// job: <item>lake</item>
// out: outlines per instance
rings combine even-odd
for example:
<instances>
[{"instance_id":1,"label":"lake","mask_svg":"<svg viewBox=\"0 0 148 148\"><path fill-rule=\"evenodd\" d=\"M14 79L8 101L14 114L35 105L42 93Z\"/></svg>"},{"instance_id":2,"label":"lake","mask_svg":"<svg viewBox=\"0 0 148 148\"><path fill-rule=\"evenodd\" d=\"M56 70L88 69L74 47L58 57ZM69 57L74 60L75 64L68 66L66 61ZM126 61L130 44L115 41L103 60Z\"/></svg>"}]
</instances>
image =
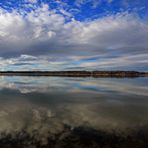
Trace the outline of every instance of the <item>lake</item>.
<instances>
[{"instance_id":1,"label":"lake","mask_svg":"<svg viewBox=\"0 0 148 148\"><path fill-rule=\"evenodd\" d=\"M97 147L101 145L110 147L114 145L132 147L144 147L148 146L147 140L148 136L148 78L83 78L61 77L17 77L1 76L0 79L0 147L7 145L7 147L19 146L23 147L39 147L43 146L58 147Z\"/></svg>"}]
</instances>

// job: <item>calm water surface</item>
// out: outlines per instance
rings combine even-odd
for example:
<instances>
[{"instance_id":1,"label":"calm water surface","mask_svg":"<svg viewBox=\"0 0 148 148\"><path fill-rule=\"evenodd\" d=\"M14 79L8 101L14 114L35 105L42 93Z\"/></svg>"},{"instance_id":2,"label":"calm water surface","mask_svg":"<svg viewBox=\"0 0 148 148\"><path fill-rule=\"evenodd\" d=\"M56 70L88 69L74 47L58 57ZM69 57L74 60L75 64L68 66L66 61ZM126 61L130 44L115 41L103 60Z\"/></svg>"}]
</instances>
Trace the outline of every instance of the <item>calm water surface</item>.
<instances>
[{"instance_id":1,"label":"calm water surface","mask_svg":"<svg viewBox=\"0 0 148 148\"><path fill-rule=\"evenodd\" d=\"M97 130L111 131L113 130L126 132L130 129L136 129L140 127L148 127L148 78L121 79L115 78L80 78L46 77L0 77L0 133L4 133L11 134L24 130L31 135L34 130L38 132L38 138L42 138L42 141L46 143L46 138L49 133L53 134L57 134L61 132L66 127L64 126L69 126L71 130L77 127L86 127Z\"/></svg>"}]
</instances>

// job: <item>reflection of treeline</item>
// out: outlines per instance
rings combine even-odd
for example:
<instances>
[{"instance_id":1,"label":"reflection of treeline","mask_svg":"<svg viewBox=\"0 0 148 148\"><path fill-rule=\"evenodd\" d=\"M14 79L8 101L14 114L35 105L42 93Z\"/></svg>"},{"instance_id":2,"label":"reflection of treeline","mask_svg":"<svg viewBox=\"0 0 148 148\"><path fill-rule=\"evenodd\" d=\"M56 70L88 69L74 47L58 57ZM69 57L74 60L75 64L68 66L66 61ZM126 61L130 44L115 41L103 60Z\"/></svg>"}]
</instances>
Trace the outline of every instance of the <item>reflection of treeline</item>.
<instances>
[{"instance_id":1,"label":"reflection of treeline","mask_svg":"<svg viewBox=\"0 0 148 148\"><path fill-rule=\"evenodd\" d=\"M100 131L89 128L80 127L74 128L69 127L65 127L65 129L61 132L57 134L48 133L46 140L46 142L42 141L43 137L39 135L37 130L36 130L29 134L23 130L20 132L15 133L11 134L1 133L0 136L0 148L33 148L31 147L40 148L91 148L148 148L148 140L147 142L148 136L148 132L147 128L145 128L137 129L126 134L124 133L125 134L113 131L115 132Z\"/></svg>"},{"instance_id":2,"label":"reflection of treeline","mask_svg":"<svg viewBox=\"0 0 148 148\"><path fill-rule=\"evenodd\" d=\"M0 75L18 76L59 76L76 77L143 77L141 76L146 77L148 76L148 72L144 72L128 71L2 71L4 72L0 72Z\"/></svg>"}]
</instances>

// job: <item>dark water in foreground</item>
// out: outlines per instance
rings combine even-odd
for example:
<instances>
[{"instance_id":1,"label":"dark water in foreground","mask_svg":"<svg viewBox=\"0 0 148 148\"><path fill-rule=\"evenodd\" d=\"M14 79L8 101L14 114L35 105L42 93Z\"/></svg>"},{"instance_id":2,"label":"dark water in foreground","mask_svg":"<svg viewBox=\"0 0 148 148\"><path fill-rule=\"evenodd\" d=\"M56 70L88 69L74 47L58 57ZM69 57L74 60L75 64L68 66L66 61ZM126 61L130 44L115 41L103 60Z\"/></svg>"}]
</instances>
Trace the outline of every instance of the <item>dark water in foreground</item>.
<instances>
[{"instance_id":1,"label":"dark water in foreground","mask_svg":"<svg viewBox=\"0 0 148 148\"><path fill-rule=\"evenodd\" d=\"M115 78L102 78L98 79L92 78L77 78L43 77L0 77L0 147L22 147L50 147L63 148L67 147L69 148L73 147L77 148L82 147L99 147L103 148L116 147L132 147L148 148L147 138L148 140L148 78L121 79Z\"/></svg>"}]
</instances>

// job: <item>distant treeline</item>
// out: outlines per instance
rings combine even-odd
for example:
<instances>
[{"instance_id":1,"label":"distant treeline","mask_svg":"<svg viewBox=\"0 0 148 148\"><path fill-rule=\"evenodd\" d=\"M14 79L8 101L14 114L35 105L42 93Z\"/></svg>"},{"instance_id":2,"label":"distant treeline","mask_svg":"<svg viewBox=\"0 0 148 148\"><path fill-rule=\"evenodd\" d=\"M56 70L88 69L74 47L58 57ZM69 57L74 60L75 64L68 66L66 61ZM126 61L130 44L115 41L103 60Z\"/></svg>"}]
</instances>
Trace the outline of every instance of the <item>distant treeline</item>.
<instances>
[{"instance_id":1,"label":"distant treeline","mask_svg":"<svg viewBox=\"0 0 148 148\"><path fill-rule=\"evenodd\" d=\"M130 71L1 71L0 74L2 76L57 76L74 77L146 77L148 76L148 72L144 72Z\"/></svg>"}]
</instances>

